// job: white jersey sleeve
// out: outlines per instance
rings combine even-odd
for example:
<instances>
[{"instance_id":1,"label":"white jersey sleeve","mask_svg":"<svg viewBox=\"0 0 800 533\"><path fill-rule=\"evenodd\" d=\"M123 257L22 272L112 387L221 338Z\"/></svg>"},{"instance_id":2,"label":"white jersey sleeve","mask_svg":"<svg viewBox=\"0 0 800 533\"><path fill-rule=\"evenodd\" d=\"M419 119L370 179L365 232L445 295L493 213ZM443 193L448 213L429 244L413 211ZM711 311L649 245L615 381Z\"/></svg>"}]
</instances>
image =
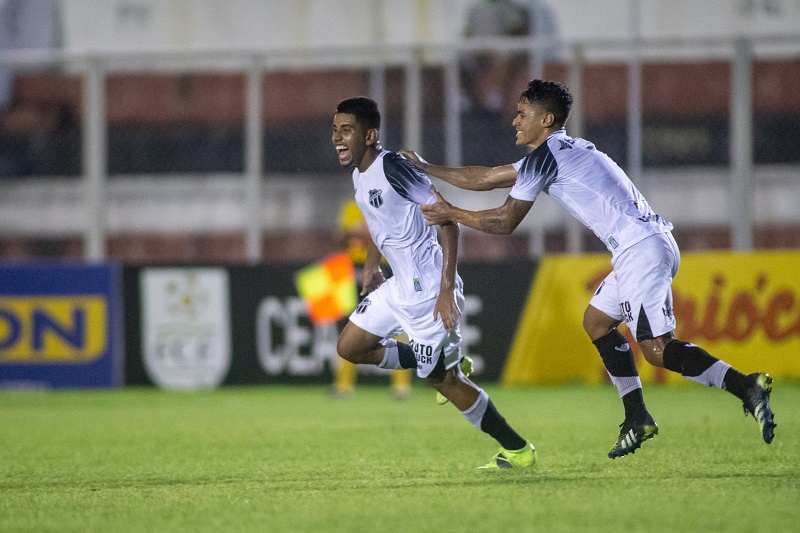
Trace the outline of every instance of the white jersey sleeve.
<instances>
[{"instance_id":1,"label":"white jersey sleeve","mask_svg":"<svg viewBox=\"0 0 800 533\"><path fill-rule=\"evenodd\" d=\"M556 162L545 143L530 154L512 165L519 175L509 194L514 198L518 200L534 202L540 193L548 187L550 183L557 177L558 169Z\"/></svg>"},{"instance_id":2,"label":"white jersey sleeve","mask_svg":"<svg viewBox=\"0 0 800 533\"><path fill-rule=\"evenodd\" d=\"M563 129L553 133L539 146L526 157L513 165L519 175L509 195L519 200L534 201L540 193L544 192L561 204L566 210L596 234L613 255L617 255L650 235L669 232L673 226L651 210L645 199L617 164L587 140L568 137Z\"/></svg>"},{"instance_id":3,"label":"white jersey sleeve","mask_svg":"<svg viewBox=\"0 0 800 533\"><path fill-rule=\"evenodd\" d=\"M419 205L435 202L429 177L410 162L394 152L383 151L367 170L360 172L357 168L353 170L356 202L364 215L373 240L389 263L393 272L393 277L390 281L395 301L406 303L423 301L437 296L441 280L442 252L438 242L436 227L427 226Z\"/></svg>"},{"instance_id":4,"label":"white jersey sleeve","mask_svg":"<svg viewBox=\"0 0 800 533\"><path fill-rule=\"evenodd\" d=\"M388 152L384 157L384 170L387 180L392 187L399 195L408 200L417 204L429 204L434 203L436 199L432 192L432 186L429 176L423 172L407 160L398 154L393 152Z\"/></svg>"}]
</instances>

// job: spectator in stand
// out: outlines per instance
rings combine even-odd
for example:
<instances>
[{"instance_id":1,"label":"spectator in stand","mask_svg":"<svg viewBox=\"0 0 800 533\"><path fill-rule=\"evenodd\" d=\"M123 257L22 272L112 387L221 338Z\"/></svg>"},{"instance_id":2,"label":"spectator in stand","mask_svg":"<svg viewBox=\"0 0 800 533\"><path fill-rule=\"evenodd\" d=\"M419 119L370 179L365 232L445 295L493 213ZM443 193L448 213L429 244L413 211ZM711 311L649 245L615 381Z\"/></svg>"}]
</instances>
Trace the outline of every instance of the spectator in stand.
<instances>
[{"instance_id":1,"label":"spectator in stand","mask_svg":"<svg viewBox=\"0 0 800 533\"><path fill-rule=\"evenodd\" d=\"M544 36L551 40L556 34L555 17L550 7L540 0L478 0L468 10L464 34L468 38ZM516 103L516 94L513 90L514 86L514 73L525 67L529 60L528 53L483 51L466 58L462 75L466 88L467 107L476 106L480 109L493 113L500 113L507 110L507 105ZM547 49L539 52L547 54Z\"/></svg>"}]
</instances>

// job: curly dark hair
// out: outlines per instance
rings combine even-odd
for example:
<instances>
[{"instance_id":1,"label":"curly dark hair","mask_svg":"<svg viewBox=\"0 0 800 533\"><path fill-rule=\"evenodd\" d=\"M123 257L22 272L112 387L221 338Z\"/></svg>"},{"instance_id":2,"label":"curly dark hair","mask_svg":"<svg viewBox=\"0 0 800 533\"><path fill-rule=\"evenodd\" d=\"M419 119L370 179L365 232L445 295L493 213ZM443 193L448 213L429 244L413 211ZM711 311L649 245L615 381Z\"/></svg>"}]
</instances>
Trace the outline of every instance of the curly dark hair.
<instances>
[{"instance_id":1,"label":"curly dark hair","mask_svg":"<svg viewBox=\"0 0 800 533\"><path fill-rule=\"evenodd\" d=\"M336 108L337 113L349 114L354 115L357 121L363 124L369 129L380 129L381 116L376 102L369 98L362 96L357 96L341 101Z\"/></svg>"},{"instance_id":2,"label":"curly dark hair","mask_svg":"<svg viewBox=\"0 0 800 533\"><path fill-rule=\"evenodd\" d=\"M564 126L569 116L573 100L568 88L563 84L553 81L548 81L537 79L530 81L525 91L521 92L520 102L535 103L542 106L546 111L553 114L556 125L560 126Z\"/></svg>"}]
</instances>

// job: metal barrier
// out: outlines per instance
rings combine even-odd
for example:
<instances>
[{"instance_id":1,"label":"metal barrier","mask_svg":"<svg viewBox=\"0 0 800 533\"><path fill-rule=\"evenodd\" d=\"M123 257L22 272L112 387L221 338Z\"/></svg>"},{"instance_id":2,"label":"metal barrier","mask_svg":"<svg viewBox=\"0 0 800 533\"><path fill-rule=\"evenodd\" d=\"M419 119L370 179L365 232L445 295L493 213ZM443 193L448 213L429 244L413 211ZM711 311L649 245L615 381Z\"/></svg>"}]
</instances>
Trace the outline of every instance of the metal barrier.
<instances>
[{"instance_id":1,"label":"metal barrier","mask_svg":"<svg viewBox=\"0 0 800 533\"><path fill-rule=\"evenodd\" d=\"M207 210L201 212L177 198L171 208L197 223L186 230L194 233L243 232L248 261L262 259L263 232L287 230L285 217L270 215L264 208L276 204L275 189L285 189L302 212L294 217L296 229L315 228L317 216L333 220L332 199L347 197L349 186L332 158L325 160L330 116L335 102L356 92L372 94L384 107L386 146L418 149L449 165L509 163L525 154L514 150L509 126L513 108L489 113L466 106L463 88L463 58L478 53L528 55L529 62L514 73L519 91L534 74L567 82L577 97L568 132L589 138L619 162L656 207L666 204L669 218L730 227L733 249L750 250L757 223L798 225L796 176L800 165L800 91L794 91L800 59L800 36L695 40L636 38L630 41L545 42L535 37L476 39L450 44L338 47L322 50L221 49L217 50L85 53L26 50L0 53L0 65L9 68L56 105L38 125L18 120L15 134L7 115L0 130L0 176L41 177L42 171L59 179L10 180L3 206L5 235L48 236L80 233L86 260L104 260L108 233L130 231L160 216L146 209L126 214L124 203L144 173L160 183L153 191L176 186L173 172L197 178L189 199ZM586 251L585 231L545 204L519 228L531 234L530 255L544 253L547 229L565 228L568 252ZM216 203L213 183L222 180L236 199L227 206ZM458 204L475 205L478 199L444 188ZM780 138L761 140L753 130L775 131L776 123L784 130ZM67 214L63 218L42 216L40 194L50 196L43 209ZM19 160L29 148L35 172L27 172ZM341 187L314 189L335 174ZM684 197L675 198L676 173L683 177ZM146 204L159 199L144 188L136 192ZM317 77L337 86L331 92L313 83ZM51 161L60 152L61 166L43 168L42 161ZM683 213L687 204L711 214ZM46 70L50 78L37 85L36 74ZM479 202L496 204L498 196L485 196ZM771 77L763 84L756 77L760 71ZM60 179L64 174L80 177L80 182ZM124 103L133 103L131 114L123 114ZM763 144L780 145L780 150L762 149ZM696 102L709 102L710 108L698 108ZM170 146L170 134L181 138ZM55 192L67 188L66 199ZM546 49L546 60L536 55Z\"/></svg>"}]
</instances>

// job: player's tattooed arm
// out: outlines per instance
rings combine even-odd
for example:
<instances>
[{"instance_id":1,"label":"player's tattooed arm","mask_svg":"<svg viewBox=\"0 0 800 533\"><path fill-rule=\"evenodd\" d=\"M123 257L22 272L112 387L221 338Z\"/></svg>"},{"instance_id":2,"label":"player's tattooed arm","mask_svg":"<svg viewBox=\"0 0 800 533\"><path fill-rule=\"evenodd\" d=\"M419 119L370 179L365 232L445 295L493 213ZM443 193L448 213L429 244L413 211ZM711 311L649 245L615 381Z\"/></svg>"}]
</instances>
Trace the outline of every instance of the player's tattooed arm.
<instances>
[{"instance_id":1,"label":"player's tattooed arm","mask_svg":"<svg viewBox=\"0 0 800 533\"><path fill-rule=\"evenodd\" d=\"M477 229L487 233L508 235L513 232L529 211L533 204L533 202L518 200L509 196L503 206L488 210L477 212L479 216Z\"/></svg>"},{"instance_id":2,"label":"player's tattooed arm","mask_svg":"<svg viewBox=\"0 0 800 533\"><path fill-rule=\"evenodd\" d=\"M496 234L510 234L524 218L534 202L518 200L510 196L506 200L504 205L493 209L478 211L469 211L454 206L445 200L438 192L434 191L437 201L433 204L420 206L428 225L456 222L487 233Z\"/></svg>"}]
</instances>

